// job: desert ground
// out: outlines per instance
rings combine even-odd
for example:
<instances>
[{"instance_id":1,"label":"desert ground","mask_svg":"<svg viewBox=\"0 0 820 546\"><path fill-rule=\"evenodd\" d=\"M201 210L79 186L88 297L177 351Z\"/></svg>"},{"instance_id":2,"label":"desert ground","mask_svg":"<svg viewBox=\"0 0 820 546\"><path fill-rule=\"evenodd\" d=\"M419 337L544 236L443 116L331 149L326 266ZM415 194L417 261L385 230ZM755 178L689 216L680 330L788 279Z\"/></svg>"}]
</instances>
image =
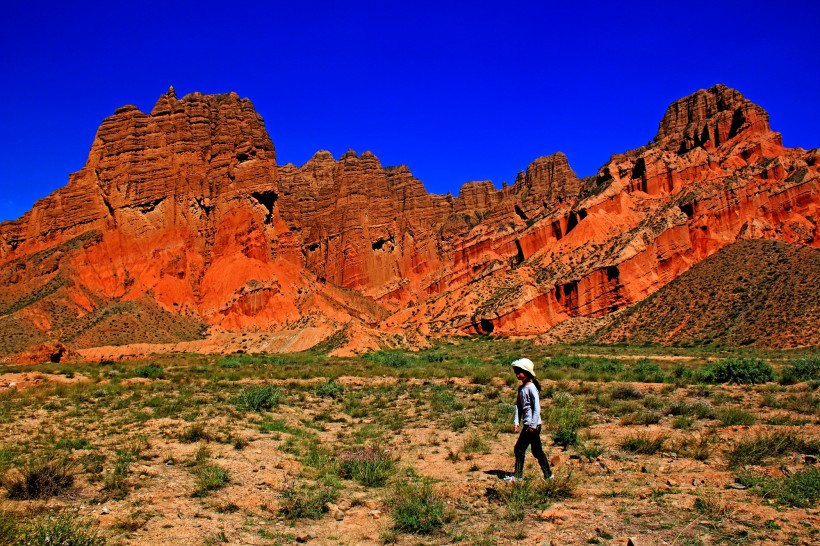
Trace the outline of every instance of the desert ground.
<instances>
[{"instance_id":1,"label":"desert ground","mask_svg":"<svg viewBox=\"0 0 820 546\"><path fill-rule=\"evenodd\" d=\"M317 350L293 354L161 355L135 360L0 366L0 544L140 545L145 544L347 544L633 544L637 545L762 544L820 544L820 353L809 350L775 351L648 347L536 346L529 340L507 341L471 338L443 341L419 352L381 351L358 357L330 358ZM520 355L533 359L542 387L543 441L554 467L555 480L541 481L536 461L528 454L525 481L512 484L499 479L513 468L513 405L517 383L508 363Z\"/></svg>"}]
</instances>

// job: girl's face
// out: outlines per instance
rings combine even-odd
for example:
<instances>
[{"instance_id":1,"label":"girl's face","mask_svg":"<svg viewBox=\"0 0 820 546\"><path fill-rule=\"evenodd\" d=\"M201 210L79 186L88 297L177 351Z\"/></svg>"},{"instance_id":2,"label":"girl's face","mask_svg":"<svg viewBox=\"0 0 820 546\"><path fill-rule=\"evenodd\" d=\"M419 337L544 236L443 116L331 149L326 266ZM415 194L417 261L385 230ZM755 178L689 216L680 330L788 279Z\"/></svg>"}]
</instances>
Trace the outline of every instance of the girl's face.
<instances>
[{"instance_id":1,"label":"girl's face","mask_svg":"<svg viewBox=\"0 0 820 546\"><path fill-rule=\"evenodd\" d=\"M523 381L527 379L527 376L522 370L516 369L514 371L517 379L520 381Z\"/></svg>"}]
</instances>

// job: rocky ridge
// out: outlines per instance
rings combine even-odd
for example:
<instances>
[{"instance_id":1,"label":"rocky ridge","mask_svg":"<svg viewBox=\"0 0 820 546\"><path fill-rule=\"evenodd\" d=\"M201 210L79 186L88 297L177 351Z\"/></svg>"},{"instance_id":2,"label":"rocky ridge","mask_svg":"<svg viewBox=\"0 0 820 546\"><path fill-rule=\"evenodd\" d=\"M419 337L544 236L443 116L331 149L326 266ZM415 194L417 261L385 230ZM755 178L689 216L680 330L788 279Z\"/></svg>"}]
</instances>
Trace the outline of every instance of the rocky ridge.
<instances>
[{"instance_id":1,"label":"rocky ridge","mask_svg":"<svg viewBox=\"0 0 820 546\"><path fill-rule=\"evenodd\" d=\"M426 336L477 333L500 335L539 335L571 317L600 317L642 300L721 248L745 239L770 239L818 248L818 150L784 149L779 134L770 130L767 113L734 90L719 85L673 102L662 119L655 140L645 147L612 157L593 178L579 180L562 153L536 159L512 184L497 191L490 182L465 183L457 196L429 194L406 166L384 167L372 153L347 152L339 159L321 151L302 166L276 164L274 146L251 102L234 94L177 96L171 88L148 115L125 105L102 123L84 168L18 220L0 224L0 331L7 336L2 352L12 354L49 339L88 348L102 342L99 316L115 322L124 309L152 309L181 327L164 326L175 342L229 331L324 331L355 351L364 330L379 344L401 343L409 332ZM151 339L133 317L118 327L142 341ZM119 345L124 336L107 336Z\"/></svg>"}]
</instances>

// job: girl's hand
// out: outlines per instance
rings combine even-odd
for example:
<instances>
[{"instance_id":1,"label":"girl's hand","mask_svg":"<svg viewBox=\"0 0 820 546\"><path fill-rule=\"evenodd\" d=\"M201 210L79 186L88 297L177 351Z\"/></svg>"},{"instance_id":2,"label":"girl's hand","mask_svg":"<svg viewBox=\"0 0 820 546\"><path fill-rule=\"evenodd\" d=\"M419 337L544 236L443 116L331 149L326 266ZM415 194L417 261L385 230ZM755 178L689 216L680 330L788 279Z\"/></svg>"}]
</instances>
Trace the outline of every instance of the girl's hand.
<instances>
[{"instance_id":1,"label":"girl's hand","mask_svg":"<svg viewBox=\"0 0 820 546\"><path fill-rule=\"evenodd\" d=\"M514 431L515 433L519 433L520 431L519 426L517 425L514 426Z\"/></svg>"}]
</instances>

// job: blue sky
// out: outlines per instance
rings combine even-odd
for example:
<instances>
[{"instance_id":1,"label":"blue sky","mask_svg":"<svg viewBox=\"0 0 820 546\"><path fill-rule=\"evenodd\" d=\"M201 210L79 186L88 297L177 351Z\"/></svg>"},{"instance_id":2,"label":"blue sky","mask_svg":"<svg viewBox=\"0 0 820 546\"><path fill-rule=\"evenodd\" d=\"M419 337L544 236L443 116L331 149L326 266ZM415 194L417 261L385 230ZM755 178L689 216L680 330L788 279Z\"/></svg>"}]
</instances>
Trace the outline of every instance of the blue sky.
<instances>
[{"instance_id":1,"label":"blue sky","mask_svg":"<svg viewBox=\"0 0 820 546\"><path fill-rule=\"evenodd\" d=\"M671 101L719 82L735 88L769 112L773 128L782 132L786 146L820 147L820 39L820 2L585 2L569 7L550 2L368 2L352 0L343 2L6 2L0 8L0 140L0 220L20 217L38 199L67 183L69 173L82 169L98 125L119 106L133 103L146 113L171 84L180 96L193 91L212 93L235 91L255 103L276 146L278 162L302 164L321 148L338 156L348 149L373 151L384 165L406 164L431 193L454 192L467 180L512 181L534 158L562 150L579 176L592 175L612 155L643 145L653 137L665 109Z\"/></svg>"}]
</instances>

